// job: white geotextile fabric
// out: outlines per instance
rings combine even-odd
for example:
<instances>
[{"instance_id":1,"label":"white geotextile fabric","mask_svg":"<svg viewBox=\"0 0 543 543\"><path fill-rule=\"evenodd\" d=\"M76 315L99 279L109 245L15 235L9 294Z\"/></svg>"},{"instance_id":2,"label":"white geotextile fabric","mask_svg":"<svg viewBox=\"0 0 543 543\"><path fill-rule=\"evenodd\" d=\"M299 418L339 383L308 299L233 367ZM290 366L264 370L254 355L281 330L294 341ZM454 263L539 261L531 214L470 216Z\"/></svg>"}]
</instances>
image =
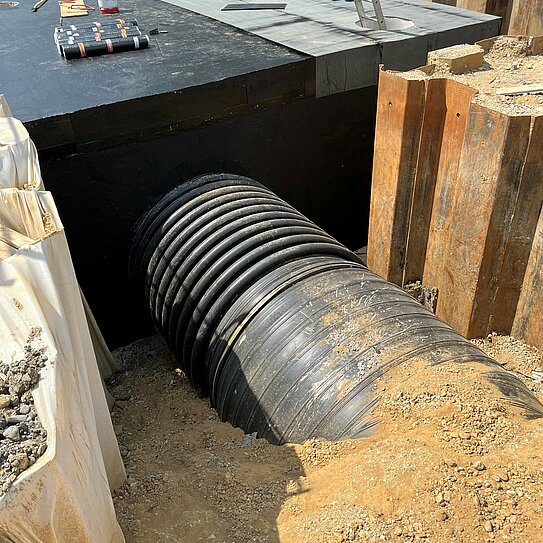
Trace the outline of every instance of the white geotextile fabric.
<instances>
[{"instance_id":1,"label":"white geotextile fabric","mask_svg":"<svg viewBox=\"0 0 543 543\"><path fill-rule=\"evenodd\" d=\"M38 189L43 189L43 185L37 152L36 148L23 124L18 120L12 117L2 115L10 111L2 108L0 103L0 188Z\"/></svg>"},{"instance_id":2,"label":"white geotextile fabric","mask_svg":"<svg viewBox=\"0 0 543 543\"><path fill-rule=\"evenodd\" d=\"M124 538L117 522L110 491L122 484L126 477L112 425L81 297L64 232L53 200L49 192L2 190L0 194L0 221L36 241L17 250L16 254L0 262L0 359L7 363L24 357L23 348L32 330L41 329L38 340L45 347L48 360L41 374L41 380L33 394L39 418L47 431L47 451L38 461L21 475L0 502L0 542L5 543L121 543Z\"/></svg>"},{"instance_id":3,"label":"white geotextile fabric","mask_svg":"<svg viewBox=\"0 0 543 543\"><path fill-rule=\"evenodd\" d=\"M0 216L2 224L23 235L33 239L40 239L53 232L55 224L61 224L58 214L50 193L42 192L40 198L30 197L28 192L15 189L0 189ZM103 378L109 377L118 369L84 296L81 290L81 295L86 316L100 371ZM38 222L32 218L42 215L42 220ZM41 202L46 201L45 207Z\"/></svg>"},{"instance_id":4,"label":"white geotextile fabric","mask_svg":"<svg viewBox=\"0 0 543 543\"><path fill-rule=\"evenodd\" d=\"M13 117L13 115L5 97L3 94L0 94L0 117Z\"/></svg>"},{"instance_id":5,"label":"white geotextile fabric","mask_svg":"<svg viewBox=\"0 0 543 543\"><path fill-rule=\"evenodd\" d=\"M29 189L44 190L43 182L36 148L23 124L14 118L4 95L0 94L0 189ZM107 378L118 369L116 365L95 320L91 310L81 291L86 315L102 378ZM11 228L22 233L36 225L40 229L42 225L26 224L24 216L20 225L5 224ZM0 215L4 218L9 217L10 211L4 206L4 212ZM113 404L113 400L106 391L110 408ZM41 238L45 233L35 235Z\"/></svg>"}]
</instances>

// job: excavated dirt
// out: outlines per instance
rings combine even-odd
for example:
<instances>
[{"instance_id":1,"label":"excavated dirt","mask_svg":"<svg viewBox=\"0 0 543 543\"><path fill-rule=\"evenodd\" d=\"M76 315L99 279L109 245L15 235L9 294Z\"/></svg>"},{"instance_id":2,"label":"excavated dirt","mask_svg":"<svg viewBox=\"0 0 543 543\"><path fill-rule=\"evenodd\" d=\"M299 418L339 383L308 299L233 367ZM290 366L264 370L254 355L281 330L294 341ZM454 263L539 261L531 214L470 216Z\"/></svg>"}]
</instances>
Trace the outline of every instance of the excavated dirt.
<instances>
[{"instance_id":1,"label":"excavated dirt","mask_svg":"<svg viewBox=\"0 0 543 543\"><path fill-rule=\"evenodd\" d=\"M500 89L524 85L543 84L543 55L531 55L530 38L507 36L500 36L484 57L483 67L460 74L452 74L446 64L439 59L443 52L431 52L428 56L428 64L436 66L428 75L420 70L412 70L401 74L404 78L422 80L432 78L447 78L456 80L479 91L474 100L480 103L509 115L541 115L543 111L543 92L538 94L525 94L517 96L502 96L495 93ZM456 46L448 49L455 50L463 46Z\"/></svg>"},{"instance_id":2,"label":"excavated dirt","mask_svg":"<svg viewBox=\"0 0 543 543\"><path fill-rule=\"evenodd\" d=\"M276 447L219 421L208 401L198 398L158 337L149 338L115 352L124 370L109 384L117 403L112 415L129 476L127 483L113 498L128 543L203 542L244 543L248 542L315 543L354 541L428 542L543 541L543 459L541 453L543 426L541 420L525 420L515 408L509 406L483 375L487 369L477 364L427 366L417 363L394 369L381 384L380 424L373 438L332 443L314 440L301 445ZM539 372L541 359L537 351L507 337L491 336L476 343L511 371L517 371L526 384L543 400Z\"/></svg>"}]
</instances>

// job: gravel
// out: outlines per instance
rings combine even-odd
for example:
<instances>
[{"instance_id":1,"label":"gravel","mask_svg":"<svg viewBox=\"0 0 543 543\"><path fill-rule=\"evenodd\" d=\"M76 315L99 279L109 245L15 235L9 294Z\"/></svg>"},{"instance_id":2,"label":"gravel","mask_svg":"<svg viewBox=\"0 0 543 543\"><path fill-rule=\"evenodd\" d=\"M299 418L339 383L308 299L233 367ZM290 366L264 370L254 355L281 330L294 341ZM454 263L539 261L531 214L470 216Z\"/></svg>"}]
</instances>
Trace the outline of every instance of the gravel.
<instances>
[{"instance_id":1,"label":"gravel","mask_svg":"<svg viewBox=\"0 0 543 543\"><path fill-rule=\"evenodd\" d=\"M40 421L35 408L32 391L38 384L40 377L40 371L47 361L44 348L35 346L42 330L36 328L30 335L24 348L25 354L24 358L10 362L0 361L0 498L9 490L15 481L28 467L32 466L45 451L47 434Z\"/></svg>"}]
</instances>

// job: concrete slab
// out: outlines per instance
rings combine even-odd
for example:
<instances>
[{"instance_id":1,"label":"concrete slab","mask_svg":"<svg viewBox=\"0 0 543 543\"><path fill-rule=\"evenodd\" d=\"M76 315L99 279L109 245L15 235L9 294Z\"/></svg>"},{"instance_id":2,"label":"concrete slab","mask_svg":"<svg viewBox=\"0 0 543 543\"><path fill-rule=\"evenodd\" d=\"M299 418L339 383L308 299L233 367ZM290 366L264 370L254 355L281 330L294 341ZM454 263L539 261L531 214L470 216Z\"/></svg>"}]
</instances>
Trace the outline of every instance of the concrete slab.
<instances>
[{"instance_id":1,"label":"concrete slab","mask_svg":"<svg viewBox=\"0 0 543 543\"><path fill-rule=\"evenodd\" d=\"M207 17L157 0L122 0L121 17L138 20L144 33L157 26L169 33L151 36L150 49L69 61L60 56L53 40L54 28L59 25L59 8L56 2L47 2L36 14L27 6L0 9L0 93L4 94L15 116L25 123L40 153L41 160L112 146L136 139L151 138L181 129L192 129L199 126L314 96L315 59ZM82 17L79 21L113 18L94 14L93 19Z\"/></svg>"},{"instance_id":2,"label":"concrete slab","mask_svg":"<svg viewBox=\"0 0 543 543\"><path fill-rule=\"evenodd\" d=\"M233 26L316 58L317 97L376 84L379 64L384 63L387 69L410 69L425 63L427 51L460 43L470 43L498 33L500 21L497 17L456 8L446 5L414 0L382 0L383 11L392 30L388 31L364 29L357 22L357 13L353 2L342 0L288 0L285 10L220 11L228 2L224 0L162 0ZM369 16L375 16L371 2L364 2Z\"/></svg>"},{"instance_id":3,"label":"concrete slab","mask_svg":"<svg viewBox=\"0 0 543 543\"><path fill-rule=\"evenodd\" d=\"M0 93L5 94L15 116L25 122L66 115L96 107L115 106L123 102L167 95L189 89L222 82L264 71L284 68L305 61L306 56L206 17L156 0L122 0L121 16L127 19L137 19L143 34L158 26L169 33L150 37L150 49L71 61L67 61L59 55L53 40L54 28L59 25L59 7L57 2L49 1L35 13L22 2L14 9L0 9ZM78 22L115 17L95 15L78 18ZM171 103L164 107L173 108Z\"/></svg>"}]
</instances>

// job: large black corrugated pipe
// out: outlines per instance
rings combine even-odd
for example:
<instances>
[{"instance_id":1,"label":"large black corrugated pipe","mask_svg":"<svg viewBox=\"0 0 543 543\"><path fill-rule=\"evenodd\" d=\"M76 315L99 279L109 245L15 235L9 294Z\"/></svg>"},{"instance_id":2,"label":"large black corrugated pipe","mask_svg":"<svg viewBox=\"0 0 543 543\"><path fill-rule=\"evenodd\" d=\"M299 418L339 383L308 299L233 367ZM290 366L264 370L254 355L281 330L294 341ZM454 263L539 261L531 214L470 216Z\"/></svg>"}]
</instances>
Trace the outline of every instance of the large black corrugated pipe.
<instances>
[{"instance_id":1,"label":"large black corrugated pipe","mask_svg":"<svg viewBox=\"0 0 543 543\"><path fill-rule=\"evenodd\" d=\"M399 288L370 272L355 255L259 183L244 177L222 174L197 177L172 190L143 217L136 231L130 258L130 273L138 288L143 290L155 324L193 384L209 397L221 417L248 433L255 432L274 443L299 442L315 437L334 439L367 435L375 422L371 414L377 402L376 384L387 370L415 358L433 364L444 362L481 362L490 368L486 375L530 417L542 416L543 407L522 383Z\"/></svg>"}]
</instances>

